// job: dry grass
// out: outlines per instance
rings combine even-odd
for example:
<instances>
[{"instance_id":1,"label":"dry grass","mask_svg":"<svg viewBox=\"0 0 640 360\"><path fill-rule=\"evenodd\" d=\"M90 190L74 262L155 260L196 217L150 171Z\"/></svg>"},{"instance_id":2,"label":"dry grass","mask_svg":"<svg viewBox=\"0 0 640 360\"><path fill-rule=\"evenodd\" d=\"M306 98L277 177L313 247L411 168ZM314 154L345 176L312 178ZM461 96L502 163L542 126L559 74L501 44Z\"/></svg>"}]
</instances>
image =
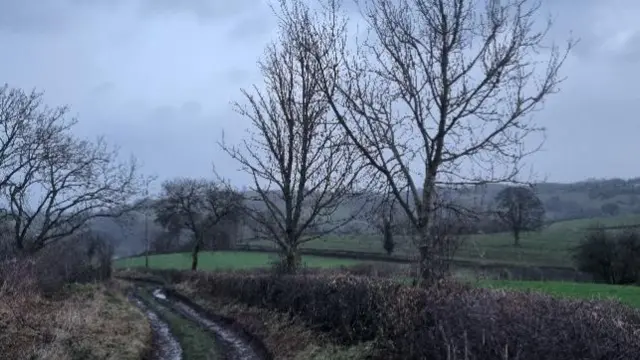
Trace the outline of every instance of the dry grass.
<instances>
[{"instance_id":1,"label":"dry grass","mask_svg":"<svg viewBox=\"0 0 640 360\"><path fill-rule=\"evenodd\" d=\"M193 282L182 282L175 285L175 289L188 296L202 307L216 313L233 319L245 329L262 340L275 359L292 360L353 360L366 359L372 350L367 343L349 347L339 346L333 343L331 338L322 332L315 331L306 325L299 319L286 314L250 306L235 302L223 301L199 292Z\"/></svg>"},{"instance_id":2,"label":"dry grass","mask_svg":"<svg viewBox=\"0 0 640 360\"><path fill-rule=\"evenodd\" d=\"M144 314L127 301L115 284L99 285L72 285L53 298L45 298L30 286L29 282L25 282L18 286L11 286L7 282L0 290L0 347L3 359L53 359L57 360L74 359L109 359L128 360L139 359L146 353L151 342L151 330Z\"/></svg>"}]
</instances>

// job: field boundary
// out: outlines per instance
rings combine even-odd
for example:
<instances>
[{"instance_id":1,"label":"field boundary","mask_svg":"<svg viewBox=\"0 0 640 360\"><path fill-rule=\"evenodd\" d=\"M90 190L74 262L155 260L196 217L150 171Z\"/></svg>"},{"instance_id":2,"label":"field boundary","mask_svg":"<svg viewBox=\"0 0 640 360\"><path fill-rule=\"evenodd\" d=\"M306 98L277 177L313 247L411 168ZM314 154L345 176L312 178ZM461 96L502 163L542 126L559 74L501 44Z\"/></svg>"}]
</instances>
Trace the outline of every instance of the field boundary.
<instances>
[{"instance_id":1,"label":"field boundary","mask_svg":"<svg viewBox=\"0 0 640 360\"><path fill-rule=\"evenodd\" d=\"M375 261L402 264L410 264L416 261L409 257L394 255L390 256L385 254L369 252L361 252L350 250L340 250L310 249L300 249L300 254L305 255L369 261ZM542 270L579 272L574 267L568 266L551 266L490 262L459 259L452 259L452 265L466 268L497 269L512 268L510 269L534 268ZM231 249L218 251L253 252L258 252L275 254L279 251L272 247L259 245L237 244ZM149 255L162 255L178 253L187 251L169 251L165 252L149 252ZM122 260L145 256L145 251L134 255L122 257L115 260ZM206 252L212 250L202 250Z\"/></svg>"}]
</instances>

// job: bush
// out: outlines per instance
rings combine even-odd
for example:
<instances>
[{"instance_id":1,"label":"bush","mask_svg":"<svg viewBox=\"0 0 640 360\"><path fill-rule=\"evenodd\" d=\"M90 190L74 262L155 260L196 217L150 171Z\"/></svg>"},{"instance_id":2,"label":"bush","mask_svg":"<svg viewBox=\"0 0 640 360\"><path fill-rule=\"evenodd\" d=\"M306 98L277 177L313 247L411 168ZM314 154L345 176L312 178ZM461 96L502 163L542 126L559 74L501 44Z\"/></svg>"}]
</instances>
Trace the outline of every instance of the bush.
<instances>
[{"instance_id":1,"label":"bush","mask_svg":"<svg viewBox=\"0 0 640 360\"><path fill-rule=\"evenodd\" d=\"M0 263L0 284L26 291L25 287L45 295L56 293L69 283L83 283L106 280L111 277L112 247L103 239L89 233L84 234L46 247L34 254L22 254ZM23 284L8 284L11 282L17 282Z\"/></svg>"},{"instance_id":2,"label":"bush","mask_svg":"<svg viewBox=\"0 0 640 360\"><path fill-rule=\"evenodd\" d=\"M190 281L203 294L298 316L314 328L327 332L344 345L373 341L378 359L452 359L475 360L495 359L544 360L603 359L618 360L635 358L640 351L640 338L635 333L640 325L640 313L615 302L563 300L540 294L477 289L454 282L443 282L428 288L407 287L391 280L343 275L326 276L318 275L273 277L268 275L232 273L194 273L173 271L163 273L174 281Z\"/></svg>"},{"instance_id":3,"label":"bush","mask_svg":"<svg viewBox=\"0 0 640 360\"><path fill-rule=\"evenodd\" d=\"M599 280L612 284L628 284L637 283L640 278L640 234L633 230L629 230L614 232L608 232L601 228L597 228L589 233L580 245L575 249L574 257L577 266L579 270L592 274Z\"/></svg>"}]
</instances>

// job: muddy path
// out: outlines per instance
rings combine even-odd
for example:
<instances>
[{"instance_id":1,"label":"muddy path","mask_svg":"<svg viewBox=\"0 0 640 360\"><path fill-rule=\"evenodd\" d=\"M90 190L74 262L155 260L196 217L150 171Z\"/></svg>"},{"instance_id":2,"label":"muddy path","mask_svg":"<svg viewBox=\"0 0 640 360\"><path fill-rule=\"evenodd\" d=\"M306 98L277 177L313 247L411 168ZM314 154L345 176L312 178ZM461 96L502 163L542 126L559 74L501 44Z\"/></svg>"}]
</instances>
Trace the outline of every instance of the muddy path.
<instances>
[{"instance_id":1,"label":"muddy path","mask_svg":"<svg viewBox=\"0 0 640 360\"><path fill-rule=\"evenodd\" d=\"M179 343L175 337L171 332L168 324L160 318L160 317L143 299L133 293L129 299L138 307L145 312L149 320L152 330L152 348L149 360L182 360L182 349Z\"/></svg>"},{"instance_id":2,"label":"muddy path","mask_svg":"<svg viewBox=\"0 0 640 360\"><path fill-rule=\"evenodd\" d=\"M156 283L142 282L135 281L136 286L131 294L132 301L145 310L153 327L154 337L154 351L158 353L152 360L182 360L184 354L176 337L170 333L170 328L154 310L168 311L185 319L211 334L219 351L218 358L232 360L271 360L272 358L259 340L247 333L230 319L212 314L182 295ZM144 300L143 293L152 294L154 304L150 304L150 299Z\"/></svg>"}]
</instances>

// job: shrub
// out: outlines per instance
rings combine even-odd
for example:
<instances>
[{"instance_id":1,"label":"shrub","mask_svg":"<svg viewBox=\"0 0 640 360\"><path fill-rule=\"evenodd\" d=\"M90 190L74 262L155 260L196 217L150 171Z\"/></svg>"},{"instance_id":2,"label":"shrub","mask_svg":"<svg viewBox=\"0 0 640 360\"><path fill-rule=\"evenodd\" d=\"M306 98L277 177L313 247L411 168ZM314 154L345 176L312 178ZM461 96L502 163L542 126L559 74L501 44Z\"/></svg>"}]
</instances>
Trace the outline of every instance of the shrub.
<instances>
[{"instance_id":1,"label":"shrub","mask_svg":"<svg viewBox=\"0 0 640 360\"><path fill-rule=\"evenodd\" d=\"M640 234L632 230L627 230L620 232L608 232L601 228L597 228L589 233L580 245L575 249L574 257L577 266L579 270L592 274L599 280L612 284L628 284L637 283L640 278Z\"/></svg>"},{"instance_id":2,"label":"shrub","mask_svg":"<svg viewBox=\"0 0 640 360\"><path fill-rule=\"evenodd\" d=\"M11 259L0 262L0 285L4 285L22 289L26 286L45 295L56 293L68 283L83 283L106 280L111 277L111 269L112 247L104 239L86 232L83 235L48 246L34 254L19 254ZM18 281L25 284L7 284Z\"/></svg>"},{"instance_id":3,"label":"shrub","mask_svg":"<svg viewBox=\"0 0 640 360\"><path fill-rule=\"evenodd\" d=\"M378 359L458 359L469 360L502 359L536 360L603 359L618 360L635 358L640 351L640 339L635 332L640 328L640 313L615 302L564 300L540 294L479 289L447 280L428 288L408 287L387 279L339 275L273 276L247 273L193 273L175 272L164 272L174 281L188 281L203 294L285 313L295 314L314 328L326 332L345 345L373 341Z\"/></svg>"}]
</instances>

